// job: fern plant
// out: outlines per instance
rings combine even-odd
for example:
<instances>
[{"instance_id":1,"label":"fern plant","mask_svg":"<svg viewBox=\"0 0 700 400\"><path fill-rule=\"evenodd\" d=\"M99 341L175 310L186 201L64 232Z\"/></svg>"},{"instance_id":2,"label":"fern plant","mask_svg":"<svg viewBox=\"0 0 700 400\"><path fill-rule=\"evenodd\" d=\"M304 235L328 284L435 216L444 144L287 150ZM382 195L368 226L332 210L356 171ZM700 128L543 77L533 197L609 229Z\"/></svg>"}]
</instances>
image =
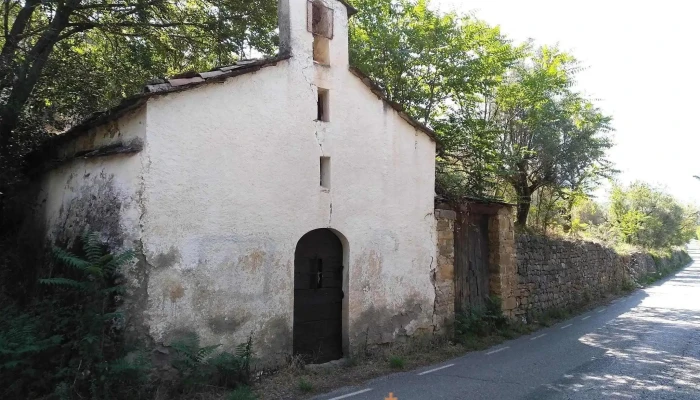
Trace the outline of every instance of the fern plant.
<instances>
[{"instance_id":1,"label":"fern plant","mask_svg":"<svg viewBox=\"0 0 700 400\"><path fill-rule=\"evenodd\" d=\"M77 254L61 248L52 249L55 260L54 276L38 280L44 288L30 304L0 310L0 398L31 398L51 396L60 399L96 399L105 400L123 398L138 399L147 398L148 387L146 383L148 366L145 357L129 357L117 322L121 317L118 308L118 295L124 291L118 283L120 267L131 261L134 255L130 250L115 255L108 252L96 233L85 233L80 238L82 247Z\"/></svg>"},{"instance_id":2,"label":"fern plant","mask_svg":"<svg viewBox=\"0 0 700 400\"><path fill-rule=\"evenodd\" d=\"M40 279L40 283L45 285L58 286L87 291L97 291L102 294L109 295L121 292L123 287L109 284L114 277L118 269L132 260L135 256L132 250L128 250L116 255L106 252L98 233L85 232L82 236L83 251L85 259L63 249L54 246L53 255L57 262L82 273L82 279L73 279L62 277L56 277Z\"/></svg>"},{"instance_id":3,"label":"fern plant","mask_svg":"<svg viewBox=\"0 0 700 400\"><path fill-rule=\"evenodd\" d=\"M60 398L72 398L70 394L90 393L93 399L105 399L114 398L116 392L130 391L135 385L125 386L117 384L128 376L139 377L134 371L143 371L144 367L140 362L133 363L127 362L123 355L123 342L117 328L123 317L118 311L117 296L123 293L124 287L117 284L120 268L133 260L135 254L130 250L115 254L109 252L97 232L85 232L80 239L82 250L79 255L65 249L53 247L53 255L60 273L55 276L38 280L41 284L47 287L55 310L56 322L52 327L57 330L69 332L62 346L72 353L61 366L59 376L64 378L56 387L55 394Z\"/></svg>"},{"instance_id":4,"label":"fern plant","mask_svg":"<svg viewBox=\"0 0 700 400\"><path fill-rule=\"evenodd\" d=\"M235 353L225 352L215 353L221 345L201 346L198 334L192 332L183 336L178 340L171 343L176 355L172 365L179 371L180 377L181 391L185 393L191 393L201 386L213 386L231 388L248 384L250 380L250 368L253 355L252 348L252 337L248 338L247 342L237 346Z\"/></svg>"}]
</instances>

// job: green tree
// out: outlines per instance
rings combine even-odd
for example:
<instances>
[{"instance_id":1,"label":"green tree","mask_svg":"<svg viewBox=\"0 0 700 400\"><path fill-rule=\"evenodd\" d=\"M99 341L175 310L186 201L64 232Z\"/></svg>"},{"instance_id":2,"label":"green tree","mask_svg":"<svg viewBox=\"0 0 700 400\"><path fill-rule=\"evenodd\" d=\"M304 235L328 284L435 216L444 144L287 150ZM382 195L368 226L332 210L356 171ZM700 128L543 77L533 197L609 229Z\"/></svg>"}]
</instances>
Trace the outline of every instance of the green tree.
<instances>
[{"instance_id":1,"label":"green tree","mask_svg":"<svg viewBox=\"0 0 700 400\"><path fill-rule=\"evenodd\" d=\"M491 121L498 136L496 142L499 147L500 174L514 189L518 206L516 224L522 228L526 225L534 192L540 188L548 186L561 189L563 195L573 199L575 193L586 193L598 179L612 173L611 165L606 159L606 151L613 146L609 136L611 118L605 115L588 100L572 90L575 75L580 69L578 61L570 55L555 48L541 47L511 70L506 81L499 88L493 107L494 111Z\"/></svg>"},{"instance_id":2,"label":"green tree","mask_svg":"<svg viewBox=\"0 0 700 400\"><path fill-rule=\"evenodd\" d=\"M351 21L351 62L379 82L390 99L404 105L407 111L439 133L443 146L438 161L438 185L446 192L457 194L485 195L493 189L494 135L486 125L489 104L506 70L523 55L524 46L514 46L501 34L499 29L470 16L431 11L429 0L359 0L354 2L362 11Z\"/></svg>"},{"instance_id":3,"label":"green tree","mask_svg":"<svg viewBox=\"0 0 700 400\"><path fill-rule=\"evenodd\" d=\"M694 236L694 231L698 224L698 212L692 207L682 205L672 196L655 187L643 182L636 182L627 187L617 186L613 188L610 201L609 224L623 242L650 248L660 248L685 244Z\"/></svg>"}]
</instances>

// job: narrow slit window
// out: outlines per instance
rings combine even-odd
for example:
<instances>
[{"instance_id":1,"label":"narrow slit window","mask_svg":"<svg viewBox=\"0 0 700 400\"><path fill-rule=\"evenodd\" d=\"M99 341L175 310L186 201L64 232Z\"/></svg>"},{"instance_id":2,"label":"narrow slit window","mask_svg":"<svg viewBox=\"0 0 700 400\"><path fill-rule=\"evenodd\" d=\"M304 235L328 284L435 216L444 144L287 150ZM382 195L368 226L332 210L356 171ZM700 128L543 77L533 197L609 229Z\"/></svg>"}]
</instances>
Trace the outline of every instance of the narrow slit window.
<instances>
[{"instance_id":1,"label":"narrow slit window","mask_svg":"<svg viewBox=\"0 0 700 400\"><path fill-rule=\"evenodd\" d=\"M329 92L327 89L318 88L317 111L317 120L319 121L330 122L330 115Z\"/></svg>"},{"instance_id":2,"label":"narrow slit window","mask_svg":"<svg viewBox=\"0 0 700 400\"><path fill-rule=\"evenodd\" d=\"M330 161L330 157L320 157L320 186L325 189L330 189L331 166Z\"/></svg>"}]
</instances>

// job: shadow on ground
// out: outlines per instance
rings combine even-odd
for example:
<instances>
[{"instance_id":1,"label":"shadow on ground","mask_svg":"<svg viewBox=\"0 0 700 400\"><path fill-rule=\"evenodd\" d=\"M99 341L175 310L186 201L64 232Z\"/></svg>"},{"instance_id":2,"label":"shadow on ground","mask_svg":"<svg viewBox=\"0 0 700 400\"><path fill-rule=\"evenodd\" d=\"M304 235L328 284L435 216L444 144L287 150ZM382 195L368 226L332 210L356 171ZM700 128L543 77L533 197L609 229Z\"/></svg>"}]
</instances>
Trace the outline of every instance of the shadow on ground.
<instances>
[{"instance_id":1,"label":"shadow on ground","mask_svg":"<svg viewBox=\"0 0 700 400\"><path fill-rule=\"evenodd\" d=\"M633 295L634 302L614 319L601 328L580 338L579 343L573 351L586 351L591 348L600 350L590 361L570 371L555 383L544 385L528 395L527 399L696 399L700 398L700 249L694 247L689 251L695 263L666 280L643 290L643 294Z\"/></svg>"}]
</instances>

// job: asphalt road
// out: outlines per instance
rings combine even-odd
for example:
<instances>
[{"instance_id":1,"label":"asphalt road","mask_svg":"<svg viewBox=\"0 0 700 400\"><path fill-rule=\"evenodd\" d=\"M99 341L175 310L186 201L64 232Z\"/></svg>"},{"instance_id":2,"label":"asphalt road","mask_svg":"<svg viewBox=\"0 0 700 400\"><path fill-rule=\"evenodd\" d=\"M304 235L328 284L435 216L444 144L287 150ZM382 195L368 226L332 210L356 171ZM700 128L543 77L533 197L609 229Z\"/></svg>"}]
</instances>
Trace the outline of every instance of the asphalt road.
<instances>
[{"instance_id":1,"label":"asphalt road","mask_svg":"<svg viewBox=\"0 0 700 400\"><path fill-rule=\"evenodd\" d=\"M700 399L700 245L694 243L689 250L696 262L667 280L562 323L489 349L415 371L395 374L372 380L363 386L346 388L315 398L319 400L381 400L387 398L403 400L472 399L642 399Z\"/></svg>"}]
</instances>

